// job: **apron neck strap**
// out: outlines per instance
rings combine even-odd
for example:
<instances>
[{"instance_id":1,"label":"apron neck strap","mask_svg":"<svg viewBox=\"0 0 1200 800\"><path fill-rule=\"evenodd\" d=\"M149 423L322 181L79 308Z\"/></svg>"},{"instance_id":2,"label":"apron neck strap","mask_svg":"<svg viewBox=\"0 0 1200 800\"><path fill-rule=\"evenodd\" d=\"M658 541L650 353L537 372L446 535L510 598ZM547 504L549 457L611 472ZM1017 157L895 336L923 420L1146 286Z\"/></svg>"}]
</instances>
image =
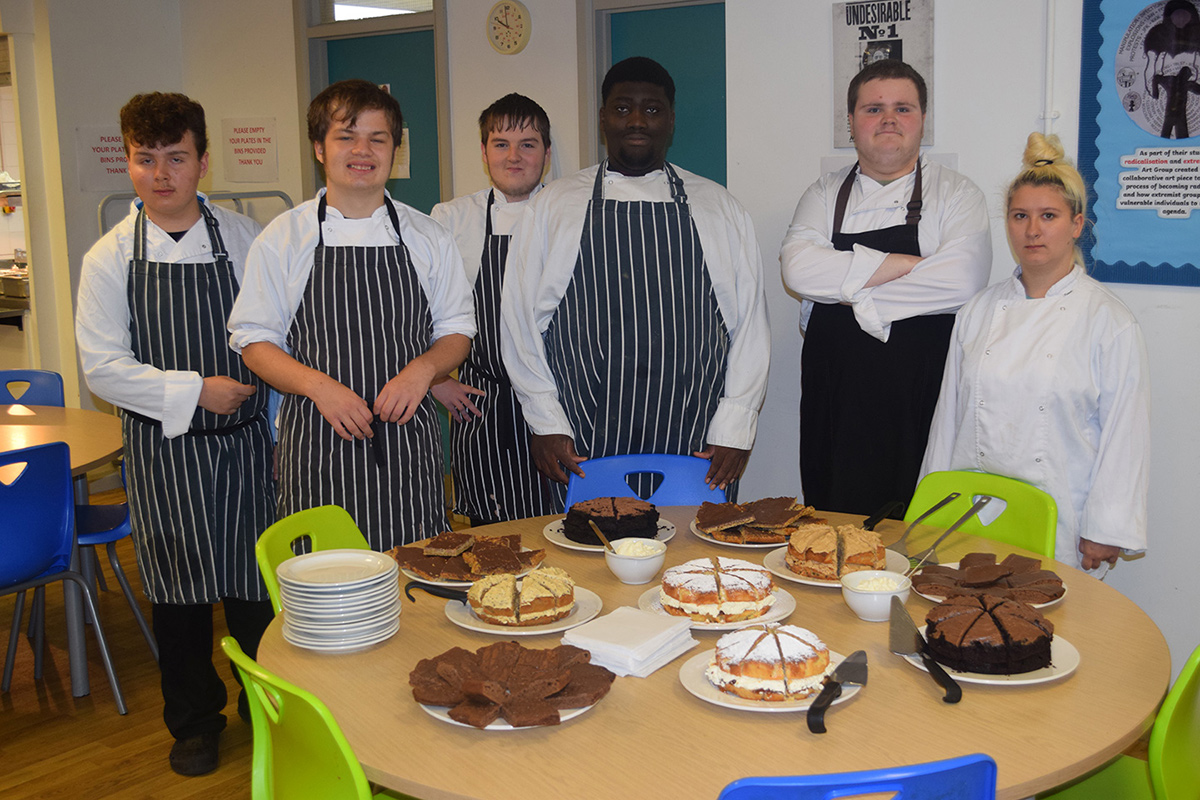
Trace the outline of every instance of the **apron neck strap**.
<instances>
[{"instance_id":1,"label":"apron neck strap","mask_svg":"<svg viewBox=\"0 0 1200 800\"><path fill-rule=\"evenodd\" d=\"M832 229L833 234L840 233L849 196L858 171L858 163L856 162L841 185L836 198ZM919 158L915 166L915 174L913 190L908 203L905 224L910 225L915 225L919 222L923 205L922 194L922 170Z\"/></svg>"},{"instance_id":2,"label":"apron neck strap","mask_svg":"<svg viewBox=\"0 0 1200 800\"><path fill-rule=\"evenodd\" d=\"M485 243L492 235L492 219L491 214L495 198L495 191L493 187L489 192L487 204L485 212Z\"/></svg>"},{"instance_id":3,"label":"apron neck strap","mask_svg":"<svg viewBox=\"0 0 1200 800\"><path fill-rule=\"evenodd\" d=\"M674 202L680 205L687 205L687 197L683 182L674 168L669 162L664 162L663 168L667 178L672 198ZM596 201L603 201L603 181L608 165L608 159L605 159L599 166L594 183L592 199Z\"/></svg>"},{"instance_id":4,"label":"apron neck strap","mask_svg":"<svg viewBox=\"0 0 1200 800\"><path fill-rule=\"evenodd\" d=\"M208 207L198 196L197 200L204 220L215 260L228 260L228 255L219 231L219 223ZM133 249L133 260L142 261L146 260L146 225L148 217L144 205L141 205L135 221Z\"/></svg>"},{"instance_id":5,"label":"apron neck strap","mask_svg":"<svg viewBox=\"0 0 1200 800\"><path fill-rule=\"evenodd\" d=\"M318 223L318 247L324 247L323 234L323 224L326 218L327 200L327 194L322 194L319 199L317 211ZM385 196L384 203L387 209L389 217L398 238L402 241L397 213L393 204L390 199Z\"/></svg>"}]
</instances>

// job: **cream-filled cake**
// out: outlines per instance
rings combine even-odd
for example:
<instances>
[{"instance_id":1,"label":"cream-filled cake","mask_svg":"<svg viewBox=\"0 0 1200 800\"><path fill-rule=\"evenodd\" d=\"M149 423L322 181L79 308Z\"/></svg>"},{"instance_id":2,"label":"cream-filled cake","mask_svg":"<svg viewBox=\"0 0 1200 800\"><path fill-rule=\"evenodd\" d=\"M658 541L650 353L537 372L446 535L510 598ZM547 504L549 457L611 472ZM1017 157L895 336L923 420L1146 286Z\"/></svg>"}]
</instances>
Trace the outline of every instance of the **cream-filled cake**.
<instances>
[{"instance_id":1,"label":"cream-filled cake","mask_svg":"<svg viewBox=\"0 0 1200 800\"><path fill-rule=\"evenodd\" d=\"M723 692L754 700L779 701L803 699L817 691L831 668L828 647L813 633L806 629L791 625L766 624L748 627L726 634L718 640L713 660L705 671L707 679Z\"/></svg>"},{"instance_id":2,"label":"cream-filled cake","mask_svg":"<svg viewBox=\"0 0 1200 800\"><path fill-rule=\"evenodd\" d=\"M669 614L688 617L699 622L731 622L753 619L765 614L775 601L773 594L774 584L771 574L763 567L738 559L713 557L693 560L668 569L664 572L660 589L660 602Z\"/></svg>"}]
</instances>

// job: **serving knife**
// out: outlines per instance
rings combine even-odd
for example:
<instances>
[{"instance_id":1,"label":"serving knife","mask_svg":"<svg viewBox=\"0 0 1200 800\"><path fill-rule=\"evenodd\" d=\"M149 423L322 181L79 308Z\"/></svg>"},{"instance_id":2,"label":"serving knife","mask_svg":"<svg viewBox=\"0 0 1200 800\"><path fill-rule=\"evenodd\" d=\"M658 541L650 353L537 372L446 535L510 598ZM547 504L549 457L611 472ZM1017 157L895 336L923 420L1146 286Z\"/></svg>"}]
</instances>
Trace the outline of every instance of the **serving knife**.
<instances>
[{"instance_id":1,"label":"serving knife","mask_svg":"<svg viewBox=\"0 0 1200 800\"><path fill-rule=\"evenodd\" d=\"M826 710L842 693L842 685L847 683L866 686L868 673L866 652L859 649L845 658L823 682L823 688L809 708L807 714L807 726L812 733L825 733L824 716Z\"/></svg>"},{"instance_id":2,"label":"serving knife","mask_svg":"<svg viewBox=\"0 0 1200 800\"><path fill-rule=\"evenodd\" d=\"M932 677L946 691L942 701L948 703L958 703L962 696L961 688L932 657L928 651L928 645L913 622L899 597L893 596L891 602L891 608L889 634L889 650L898 655L919 657Z\"/></svg>"},{"instance_id":3,"label":"serving knife","mask_svg":"<svg viewBox=\"0 0 1200 800\"><path fill-rule=\"evenodd\" d=\"M905 543L908 536L916 527L937 511L960 496L960 492L953 492L916 518L906 529L898 540L886 548L908 558L907 547Z\"/></svg>"},{"instance_id":4,"label":"serving knife","mask_svg":"<svg viewBox=\"0 0 1200 800\"><path fill-rule=\"evenodd\" d=\"M432 595L462 602L464 605L467 604L467 593L465 590L428 584L420 581L413 580L408 582L404 587L405 596L411 601L415 603L415 599L410 591L413 588L418 588Z\"/></svg>"},{"instance_id":5,"label":"serving knife","mask_svg":"<svg viewBox=\"0 0 1200 800\"><path fill-rule=\"evenodd\" d=\"M904 503L898 500L894 500L887 503L872 515L864 520L861 526L864 530L873 531L878 523L889 516L892 513L904 507Z\"/></svg>"}]
</instances>

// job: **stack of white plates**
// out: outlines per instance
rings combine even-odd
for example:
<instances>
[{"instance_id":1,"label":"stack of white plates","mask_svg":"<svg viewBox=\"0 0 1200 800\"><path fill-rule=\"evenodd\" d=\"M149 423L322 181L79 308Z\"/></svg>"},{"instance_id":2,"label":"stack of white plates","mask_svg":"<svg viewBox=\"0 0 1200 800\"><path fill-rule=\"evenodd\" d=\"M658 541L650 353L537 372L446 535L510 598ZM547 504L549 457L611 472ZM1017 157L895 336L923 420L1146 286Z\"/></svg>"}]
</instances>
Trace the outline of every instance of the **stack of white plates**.
<instances>
[{"instance_id":1,"label":"stack of white plates","mask_svg":"<svg viewBox=\"0 0 1200 800\"><path fill-rule=\"evenodd\" d=\"M285 640L300 647L327 652L348 651L368 646L391 637L399 629L400 600L397 563L388 555L367 550L340 549L316 552L289 559L277 567L284 618L282 633Z\"/></svg>"}]
</instances>

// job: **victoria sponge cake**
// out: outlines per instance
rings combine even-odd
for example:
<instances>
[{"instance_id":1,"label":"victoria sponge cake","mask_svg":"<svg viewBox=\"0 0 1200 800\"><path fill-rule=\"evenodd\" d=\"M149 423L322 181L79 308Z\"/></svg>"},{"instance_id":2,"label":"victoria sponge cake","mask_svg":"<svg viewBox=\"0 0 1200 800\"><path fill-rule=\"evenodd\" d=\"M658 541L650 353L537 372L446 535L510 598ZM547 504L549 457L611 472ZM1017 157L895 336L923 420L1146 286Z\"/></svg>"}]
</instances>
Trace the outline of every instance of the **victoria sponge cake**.
<instances>
[{"instance_id":1,"label":"victoria sponge cake","mask_svg":"<svg viewBox=\"0 0 1200 800\"><path fill-rule=\"evenodd\" d=\"M778 701L803 699L818 690L831 667L829 649L812 631L793 625L758 624L726 634L718 640L713 659L706 671L706 676L711 683L724 692L748 699Z\"/></svg>"},{"instance_id":2,"label":"victoria sponge cake","mask_svg":"<svg viewBox=\"0 0 1200 800\"><path fill-rule=\"evenodd\" d=\"M672 615L687 616L698 622L731 622L753 619L765 614L775 601L773 594L774 584L771 574L761 566L737 559L713 557L693 560L666 570L663 574L660 590L660 600L665 610Z\"/></svg>"}]
</instances>

